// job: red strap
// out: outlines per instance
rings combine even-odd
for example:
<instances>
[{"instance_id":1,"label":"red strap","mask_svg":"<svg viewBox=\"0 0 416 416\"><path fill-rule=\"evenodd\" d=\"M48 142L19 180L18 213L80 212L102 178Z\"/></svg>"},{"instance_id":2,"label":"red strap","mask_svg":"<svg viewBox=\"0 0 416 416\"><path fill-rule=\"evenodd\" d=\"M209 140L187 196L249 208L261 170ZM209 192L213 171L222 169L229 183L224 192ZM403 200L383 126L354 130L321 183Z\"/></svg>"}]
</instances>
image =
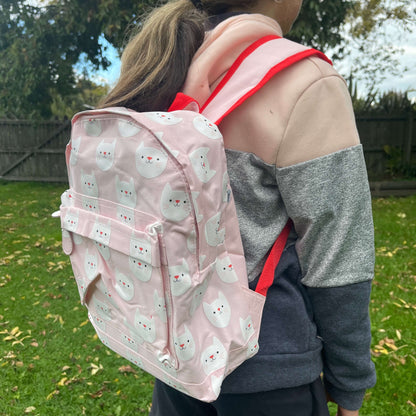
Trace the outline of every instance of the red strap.
<instances>
[{"instance_id":1,"label":"red strap","mask_svg":"<svg viewBox=\"0 0 416 416\"><path fill-rule=\"evenodd\" d=\"M292 222L289 218L289 220L275 242L267 259L262 272L259 278L255 291L261 295L266 296L268 290L273 283L276 268L280 260L283 251L286 245L287 240L292 227Z\"/></svg>"}]
</instances>

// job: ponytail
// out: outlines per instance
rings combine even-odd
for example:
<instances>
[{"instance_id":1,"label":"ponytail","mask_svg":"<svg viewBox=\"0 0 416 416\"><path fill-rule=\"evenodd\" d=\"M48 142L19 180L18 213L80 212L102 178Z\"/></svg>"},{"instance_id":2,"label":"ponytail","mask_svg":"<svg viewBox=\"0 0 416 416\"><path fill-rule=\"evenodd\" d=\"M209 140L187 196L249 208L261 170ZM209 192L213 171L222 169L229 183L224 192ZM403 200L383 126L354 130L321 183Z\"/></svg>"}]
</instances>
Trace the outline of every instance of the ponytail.
<instances>
[{"instance_id":1,"label":"ponytail","mask_svg":"<svg viewBox=\"0 0 416 416\"><path fill-rule=\"evenodd\" d=\"M123 106L138 111L166 111L185 82L189 66L194 55L203 42L205 34L205 22L209 16L226 12L233 9L247 9L257 1L251 0L200 0L196 2L189 0L173 0L160 7L153 10L141 26L141 30L130 40L122 55L121 62L121 72L119 80L109 95L102 100L99 106L101 108L116 106ZM192 3L197 3L197 7Z\"/></svg>"},{"instance_id":2,"label":"ponytail","mask_svg":"<svg viewBox=\"0 0 416 416\"><path fill-rule=\"evenodd\" d=\"M190 0L176 0L156 9L149 15L139 33L131 39L124 51L121 60L121 74L118 83L105 99L100 103L100 107L123 106L138 111L166 111L185 82L187 72L193 56L204 40L204 26L205 14L197 10Z\"/></svg>"}]
</instances>

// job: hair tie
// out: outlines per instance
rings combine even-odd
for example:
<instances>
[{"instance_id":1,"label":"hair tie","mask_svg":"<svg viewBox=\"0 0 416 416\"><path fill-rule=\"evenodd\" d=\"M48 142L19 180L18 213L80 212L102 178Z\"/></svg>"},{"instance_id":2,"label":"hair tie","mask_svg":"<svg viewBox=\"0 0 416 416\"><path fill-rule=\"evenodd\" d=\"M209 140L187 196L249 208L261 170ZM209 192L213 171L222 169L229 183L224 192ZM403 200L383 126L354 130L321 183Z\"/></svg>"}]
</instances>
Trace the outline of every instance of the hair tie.
<instances>
[{"instance_id":1,"label":"hair tie","mask_svg":"<svg viewBox=\"0 0 416 416\"><path fill-rule=\"evenodd\" d=\"M203 11L202 1L200 0L191 0L192 3L197 10L202 11Z\"/></svg>"}]
</instances>

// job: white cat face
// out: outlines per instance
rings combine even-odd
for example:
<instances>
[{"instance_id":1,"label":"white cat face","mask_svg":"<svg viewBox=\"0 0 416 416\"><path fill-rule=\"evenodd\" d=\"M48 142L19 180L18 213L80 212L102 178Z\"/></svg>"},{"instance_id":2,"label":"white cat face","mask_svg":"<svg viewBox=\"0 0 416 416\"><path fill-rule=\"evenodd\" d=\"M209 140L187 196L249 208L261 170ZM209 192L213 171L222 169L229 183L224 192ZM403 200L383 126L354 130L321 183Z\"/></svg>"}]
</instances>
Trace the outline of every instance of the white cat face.
<instances>
[{"instance_id":1,"label":"white cat face","mask_svg":"<svg viewBox=\"0 0 416 416\"><path fill-rule=\"evenodd\" d=\"M81 188L84 194L88 196L94 197L98 197L98 188L97 183L94 172L90 174L86 174L85 172L81 171Z\"/></svg>"},{"instance_id":2,"label":"white cat face","mask_svg":"<svg viewBox=\"0 0 416 416\"><path fill-rule=\"evenodd\" d=\"M102 131L101 121L94 119L89 119L89 120L83 122L84 129L87 135L90 136L96 137L100 135Z\"/></svg>"},{"instance_id":3,"label":"white cat face","mask_svg":"<svg viewBox=\"0 0 416 416\"><path fill-rule=\"evenodd\" d=\"M134 285L131 279L125 275L116 270L116 279L115 288L117 292L121 298L127 301L129 301L133 298L134 294Z\"/></svg>"},{"instance_id":4,"label":"white cat face","mask_svg":"<svg viewBox=\"0 0 416 416\"><path fill-rule=\"evenodd\" d=\"M138 347L141 343L141 340L135 337L134 337L130 334L123 333L121 339L122 343L130 349L136 351L137 351Z\"/></svg>"},{"instance_id":5,"label":"white cat face","mask_svg":"<svg viewBox=\"0 0 416 416\"><path fill-rule=\"evenodd\" d=\"M145 113L146 117L160 124L165 125L172 125L179 124L182 120L182 118L177 117L171 113L165 112L149 112Z\"/></svg>"},{"instance_id":6,"label":"white cat face","mask_svg":"<svg viewBox=\"0 0 416 416\"><path fill-rule=\"evenodd\" d=\"M115 152L116 140L111 143L107 143L103 141L97 146L96 155L96 161L97 165L100 169L104 171L108 171L113 166L115 156Z\"/></svg>"},{"instance_id":7,"label":"white cat face","mask_svg":"<svg viewBox=\"0 0 416 416\"><path fill-rule=\"evenodd\" d=\"M118 124L118 128L119 134L123 137L131 137L137 134L141 129L141 127L135 124L131 121L119 120Z\"/></svg>"},{"instance_id":8,"label":"white cat face","mask_svg":"<svg viewBox=\"0 0 416 416\"><path fill-rule=\"evenodd\" d=\"M217 246L223 243L225 239L225 230L224 228L220 230L221 213L219 212L208 220L205 226L205 234L206 240L209 245L213 247Z\"/></svg>"},{"instance_id":9,"label":"white cat face","mask_svg":"<svg viewBox=\"0 0 416 416\"><path fill-rule=\"evenodd\" d=\"M106 224L100 223L96 218L94 225L94 226L90 235L90 238L97 242L101 243L106 246L108 246L110 241L111 233L111 227L110 223Z\"/></svg>"},{"instance_id":10,"label":"white cat face","mask_svg":"<svg viewBox=\"0 0 416 416\"><path fill-rule=\"evenodd\" d=\"M156 313L160 319L163 323L167 323L167 308L165 298L159 296L157 290L155 290L154 293L154 305Z\"/></svg>"},{"instance_id":11,"label":"white cat face","mask_svg":"<svg viewBox=\"0 0 416 416\"><path fill-rule=\"evenodd\" d=\"M223 176L222 192L223 198L223 202L229 202L231 198L231 188L229 184L229 177L228 172L225 172Z\"/></svg>"},{"instance_id":12,"label":"white cat face","mask_svg":"<svg viewBox=\"0 0 416 416\"><path fill-rule=\"evenodd\" d=\"M94 239L94 243L98 250L102 256L106 261L109 261L111 256L110 250L108 246L108 245L101 243L103 242L95 241Z\"/></svg>"},{"instance_id":13,"label":"white cat face","mask_svg":"<svg viewBox=\"0 0 416 416\"><path fill-rule=\"evenodd\" d=\"M254 330L253 323L251 316L249 315L246 319L240 318L240 326L244 340L246 340L246 341L254 334Z\"/></svg>"},{"instance_id":14,"label":"white cat face","mask_svg":"<svg viewBox=\"0 0 416 416\"><path fill-rule=\"evenodd\" d=\"M78 158L79 151L81 143L82 138L81 136L77 138L73 138L71 141L70 163L72 166L76 165Z\"/></svg>"},{"instance_id":15,"label":"white cat face","mask_svg":"<svg viewBox=\"0 0 416 416\"><path fill-rule=\"evenodd\" d=\"M132 227L135 225L134 210L128 208L123 206L118 206L117 209L117 218L123 223Z\"/></svg>"},{"instance_id":16,"label":"white cat face","mask_svg":"<svg viewBox=\"0 0 416 416\"><path fill-rule=\"evenodd\" d=\"M162 174L165 169L167 165L168 158L167 154L163 151L155 148L149 147L145 147L143 141L136 151L136 167L140 175L146 178L153 178L157 177Z\"/></svg>"},{"instance_id":17,"label":"white cat face","mask_svg":"<svg viewBox=\"0 0 416 416\"><path fill-rule=\"evenodd\" d=\"M151 249L151 245L148 241L134 237L131 237L130 244L130 256L143 261L149 264L151 264L152 256Z\"/></svg>"},{"instance_id":18,"label":"white cat face","mask_svg":"<svg viewBox=\"0 0 416 416\"><path fill-rule=\"evenodd\" d=\"M190 288L192 284L188 264L184 258L181 265L169 267L169 276L172 296L178 296L182 295Z\"/></svg>"},{"instance_id":19,"label":"white cat face","mask_svg":"<svg viewBox=\"0 0 416 416\"><path fill-rule=\"evenodd\" d=\"M101 301L96 297L93 296L93 303L97 316L104 320L108 321L112 319L110 306L105 303Z\"/></svg>"},{"instance_id":20,"label":"white cat face","mask_svg":"<svg viewBox=\"0 0 416 416\"><path fill-rule=\"evenodd\" d=\"M99 213L99 205L98 200L92 198L88 198L84 197L83 199L82 197L82 207L86 210L92 212Z\"/></svg>"},{"instance_id":21,"label":"white cat face","mask_svg":"<svg viewBox=\"0 0 416 416\"><path fill-rule=\"evenodd\" d=\"M199 285L195 290L193 294L190 311L192 317L196 310L200 305L208 287L209 279L205 279L202 284Z\"/></svg>"},{"instance_id":22,"label":"white cat face","mask_svg":"<svg viewBox=\"0 0 416 416\"><path fill-rule=\"evenodd\" d=\"M130 361L133 364L137 366L142 369L144 369L144 365L142 360L137 356L129 352L126 355L126 359Z\"/></svg>"},{"instance_id":23,"label":"white cat face","mask_svg":"<svg viewBox=\"0 0 416 416\"><path fill-rule=\"evenodd\" d=\"M140 313L138 308L135 315L135 327L139 336L145 341L149 343L153 343L156 338L156 328L155 324L154 317L148 318Z\"/></svg>"},{"instance_id":24,"label":"white cat face","mask_svg":"<svg viewBox=\"0 0 416 416\"><path fill-rule=\"evenodd\" d=\"M219 292L219 297L210 304L204 302L203 305L204 312L206 316L213 326L220 328L224 328L227 327L230 321L231 315L231 309L229 304L226 298L222 292Z\"/></svg>"},{"instance_id":25,"label":"white cat face","mask_svg":"<svg viewBox=\"0 0 416 416\"><path fill-rule=\"evenodd\" d=\"M258 352L259 348L259 344L257 339L254 339L248 343L247 356L247 357L251 357L255 355Z\"/></svg>"},{"instance_id":26,"label":"white cat face","mask_svg":"<svg viewBox=\"0 0 416 416\"><path fill-rule=\"evenodd\" d=\"M94 315L90 315L90 319L92 319L95 325L100 329L105 332L106 328L106 324L104 319L103 319L99 316Z\"/></svg>"},{"instance_id":27,"label":"white cat face","mask_svg":"<svg viewBox=\"0 0 416 416\"><path fill-rule=\"evenodd\" d=\"M187 361L193 358L195 354L195 343L192 335L187 326L185 325L185 331L182 335L174 337L174 343L177 356L181 361Z\"/></svg>"},{"instance_id":28,"label":"white cat face","mask_svg":"<svg viewBox=\"0 0 416 416\"><path fill-rule=\"evenodd\" d=\"M118 174L116 177L116 190L117 198L120 204L125 205L132 208L135 208L137 199L134 182L133 177L128 181L120 181Z\"/></svg>"},{"instance_id":29,"label":"white cat face","mask_svg":"<svg viewBox=\"0 0 416 416\"><path fill-rule=\"evenodd\" d=\"M193 120L193 124L194 126L198 131L206 136L211 139L220 139L223 137L222 136L218 128L215 124L211 122L203 116L199 115Z\"/></svg>"},{"instance_id":30,"label":"white cat face","mask_svg":"<svg viewBox=\"0 0 416 416\"><path fill-rule=\"evenodd\" d=\"M218 275L221 280L225 283L233 283L239 280L236 273L234 269L229 256L227 256L221 259L217 258L215 267Z\"/></svg>"},{"instance_id":31,"label":"white cat face","mask_svg":"<svg viewBox=\"0 0 416 416\"><path fill-rule=\"evenodd\" d=\"M84 264L84 269L88 279L91 281L92 280L97 276L98 262L98 257L97 255L93 253L93 254L89 253L89 252L88 248L85 255Z\"/></svg>"},{"instance_id":32,"label":"white cat face","mask_svg":"<svg viewBox=\"0 0 416 416\"><path fill-rule=\"evenodd\" d=\"M141 260L137 259L133 257L129 257L129 266L131 271L136 278L143 282L147 282L151 279L152 271L152 266L149 264Z\"/></svg>"},{"instance_id":33,"label":"white cat face","mask_svg":"<svg viewBox=\"0 0 416 416\"><path fill-rule=\"evenodd\" d=\"M206 183L215 175L216 171L210 169L209 161L207 156L210 149L206 147L202 147L197 149L190 154L190 158L192 166L198 178L201 182Z\"/></svg>"},{"instance_id":34,"label":"white cat face","mask_svg":"<svg viewBox=\"0 0 416 416\"><path fill-rule=\"evenodd\" d=\"M65 230L66 229L69 231L75 232L78 226L78 222L79 220L78 216L78 212L75 213L70 211L67 211L67 212L64 219L65 226Z\"/></svg>"},{"instance_id":35,"label":"white cat face","mask_svg":"<svg viewBox=\"0 0 416 416\"><path fill-rule=\"evenodd\" d=\"M190 213L190 202L187 193L183 191L173 190L172 189L169 183L167 183L164 188L162 193L161 206L161 211L164 217L169 220L178 222L184 220Z\"/></svg>"},{"instance_id":36,"label":"white cat face","mask_svg":"<svg viewBox=\"0 0 416 416\"><path fill-rule=\"evenodd\" d=\"M204 350L201 356L201 360L202 364L205 374L209 375L210 374L226 366L227 358L227 353L225 348L221 342L215 337L213 339L213 344Z\"/></svg>"}]
</instances>

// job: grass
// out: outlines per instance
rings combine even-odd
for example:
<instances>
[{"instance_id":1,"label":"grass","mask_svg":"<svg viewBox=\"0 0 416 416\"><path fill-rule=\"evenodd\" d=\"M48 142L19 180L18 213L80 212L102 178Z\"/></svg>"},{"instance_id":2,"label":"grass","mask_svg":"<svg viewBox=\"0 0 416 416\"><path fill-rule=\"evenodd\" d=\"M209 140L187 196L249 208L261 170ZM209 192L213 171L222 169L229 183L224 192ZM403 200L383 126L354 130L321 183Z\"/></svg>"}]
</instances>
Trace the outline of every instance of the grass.
<instances>
[{"instance_id":1,"label":"grass","mask_svg":"<svg viewBox=\"0 0 416 416\"><path fill-rule=\"evenodd\" d=\"M148 415L154 379L103 346L88 323L85 309L81 306L68 260L61 250L59 220L49 216L58 207L60 194L66 188L62 185L23 183L0 183L0 229L2 240L0 247L0 416L41 415L92 415L109 416ZM416 414L416 331L415 323L416 307L416 196L400 199L379 199L373 200L377 250L377 261L372 300L370 308L373 326L373 357L378 373L378 385L367 393L360 415L367 416L403 416Z\"/></svg>"}]
</instances>

